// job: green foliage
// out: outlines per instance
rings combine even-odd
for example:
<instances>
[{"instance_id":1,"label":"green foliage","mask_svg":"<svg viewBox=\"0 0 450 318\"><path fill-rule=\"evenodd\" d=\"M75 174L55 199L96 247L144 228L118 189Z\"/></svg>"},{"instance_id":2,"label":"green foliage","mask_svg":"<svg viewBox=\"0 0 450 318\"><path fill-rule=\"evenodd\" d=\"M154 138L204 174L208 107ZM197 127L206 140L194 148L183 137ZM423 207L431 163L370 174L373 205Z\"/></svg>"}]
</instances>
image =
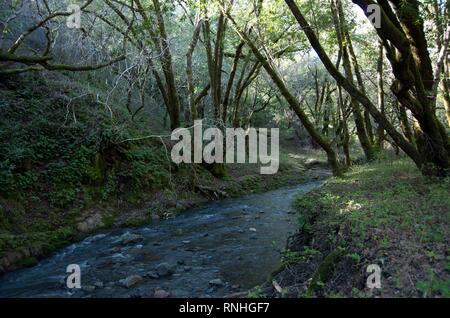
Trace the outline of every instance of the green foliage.
<instances>
[{"instance_id":1,"label":"green foliage","mask_svg":"<svg viewBox=\"0 0 450 318\"><path fill-rule=\"evenodd\" d=\"M90 195L97 193L100 199L106 200L112 196L122 192L117 189L124 187L127 193L166 187L170 178L170 167L165 150L160 144L154 146L149 142L142 142L131 145L117 145L116 140L136 135L144 129L139 123L126 122L118 130L115 122L124 121L127 114L118 112L116 121L112 121L107 112L94 112L90 108L95 102L89 98L77 100L76 121L68 118L67 107L62 107L65 101L58 99L51 99L45 94L52 95L52 87L37 80L36 86L30 86L26 78L23 83L19 82L13 85L25 85L18 90L14 91L0 85L0 91L4 97L0 103L3 115L0 120L0 194L5 197L13 198L23 201L32 196L39 196L53 208L66 208L91 199Z\"/></svg>"},{"instance_id":2,"label":"green foliage","mask_svg":"<svg viewBox=\"0 0 450 318\"><path fill-rule=\"evenodd\" d=\"M5 234L0 234L0 252L9 249L15 249L20 248L25 246L30 247L35 247L41 250L44 254L52 251L56 248L63 246L73 238L74 234L74 230L70 227L64 227L53 231L39 232L34 232L26 234L17 235Z\"/></svg>"},{"instance_id":3,"label":"green foliage","mask_svg":"<svg viewBox=\"0 0 450 318\"><path fill-rule=\"evenodd\" d=\"M144 190L149 189L162 188L168 184L170 177L170 169L171 163L166 156L165 149L161 147L142 146L134 148L125 152L125 155L128 160L126 164L122 165L120 170L118 168L117 176L124 178L133 190Z\"/></svg>"},{"instance_id":4,"label":"green foliage","mask_svg":"<svg viewBox=\"0 0 450 318\"><path fill-rule=\"evenodd\" d=\"M317 255L321 254L321 252L320 251L310 247L306 246L305 246L303 250L299 252L289 251L291 250L286 250L282 252L282 264L287 266L307 261L308 259Z\"/></svg>"},{"instance_id":5,"label":"green foliage","mask_svg":"<svg viewBox=\"0 0 450 318\"><path fill-rule=\"evenodd\" d=\"M448 262L445 258L445 243L448 239L448 229L450 198L450 180L428 178L421 175L409 160L400 160L390 161L385 159L365 165L353 167L344 178L328 180L325 186L318 190L298 198L294 204L299 214L300 228L315 239L317 235L323 240L346 249L345 258L356 265L356 272L366 263L375 263L381 260L390 265L388 270L392 280L383 280L383 293L391 293L393 289L399 290L406 295L418 295L426 297L441 296L448 297ZM285 254L288 261L307 261L300 253L293 254ZM415 267L410 266L410 259L416 259ZM411 280L415 283L417 289L411 290ZM356 279L361 279L360 273L354 272ZM422 275L427 272L431 271L424 280ZM320 278L319 283L327 283ZM331 293L337 291L325 289Z\"/></svg>"},{"instance_id":6,"label":"green foliage","mask_svg":"<svg viewBox=\"0 0 450 318\"><path fill-rule=\"evenodd\" d=\"M248 292L248 298L262 298L266 297L262 288L260 287L262 286L257 286L253 288Z\"/></svg>"},{"instance_id":7,"label":"green foliage","mask_svg":"<svg viewBox=\"0 0 450 318\"><path fill-rule=\"evenodd\" d=\"M419 281L416 286L418 290L422 293L422 297L428 297L432 295L438 294L446 298L450 297L450 279L440 279L437 275L432 272L429 272L427 278L427 279Z\"/></svg>"}]
</instances>

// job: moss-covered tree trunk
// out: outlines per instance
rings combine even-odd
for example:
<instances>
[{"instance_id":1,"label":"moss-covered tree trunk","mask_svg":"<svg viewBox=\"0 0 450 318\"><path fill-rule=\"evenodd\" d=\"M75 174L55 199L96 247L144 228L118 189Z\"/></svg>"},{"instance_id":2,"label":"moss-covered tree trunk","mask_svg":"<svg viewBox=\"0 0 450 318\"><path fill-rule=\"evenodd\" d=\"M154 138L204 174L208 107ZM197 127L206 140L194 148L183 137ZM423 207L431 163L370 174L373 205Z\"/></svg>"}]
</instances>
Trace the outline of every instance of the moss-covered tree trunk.
<instances>
[{"instance_id":1,"label":"moss-covered tree trunk","mask_svg":"<svg viewBox=\"0 0 450 318\"><path fill-rule=\"evenodd\" d=\"M448 175L450 171L450 154L449 139L443 126L437 119L433 101L427 93L432 91L428 89L434 82L430 59L423 30L423 24L416 22L420 20L417 1L411 0L407 4L411 5L407 10L417 13L412 20L410 14L401 14L403 25L398 21L391 7L384 1L377 1L384 10L386 5L387 13L382 10L381 19L381 28L376 29L379 36L382 40L393 68L397 86L394 92L402 105L409 108L419 123L416 135L418 146L417 148L402 136L387 118L377 108L368 97L344 77L334 65L320 43L316 35L297 6L294 0L285 0L288 6L314 49L328 71L335 79L351 96L357 100L367 109L378 124L382 126L395 142L415 163L424 174L431 175ZM375 1L352 0L361 7L368 16L370 15L367 6ZM394 5L400 6L400 1L392 1ZM405 35L403 30L408 30L409 38ZM412 88L415 94L411 92Z\"/></svg>"},{"instance_id":2,"label":"moss-covered tree trunk","mask_svg":"<svg viewBox=\"0 0 450 318\"><path fill-rule=\"evenodd\" d=\"M259 50L255 44L246 33L242 31L234 20L229 15L229 18L235 30L241 38L241 39L245 41L248 47L250 48L254 55L278 88L289 105L296 114L314 141L326 152L329 164L332 169L335 176L342 176L343 172L342 168L338 161L337 155L330 141L325 138L315 127L301 107L300 103L290 91L283 79Z\"/></svg>"}]
</instances>

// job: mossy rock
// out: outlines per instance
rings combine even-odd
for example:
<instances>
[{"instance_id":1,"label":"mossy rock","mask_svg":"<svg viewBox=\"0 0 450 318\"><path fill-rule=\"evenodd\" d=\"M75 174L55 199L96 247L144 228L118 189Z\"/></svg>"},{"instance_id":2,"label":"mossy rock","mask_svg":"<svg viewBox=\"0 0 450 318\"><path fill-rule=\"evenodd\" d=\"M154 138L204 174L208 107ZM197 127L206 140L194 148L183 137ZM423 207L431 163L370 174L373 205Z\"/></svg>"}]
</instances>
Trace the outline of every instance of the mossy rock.
<instances>
[{"instance_id":1,"label":"mossy rock","mask_svg":"<svg viewBox=\"0 0 450 318\"><path fill-rule=\"evenodd\" d=\"M338 248L327 255L313 274L310 285L306 293L306 297L313 297L315 293L331 276L336 265L343 256L345 255L346 251Z\"/></svg>"}]
</instances>

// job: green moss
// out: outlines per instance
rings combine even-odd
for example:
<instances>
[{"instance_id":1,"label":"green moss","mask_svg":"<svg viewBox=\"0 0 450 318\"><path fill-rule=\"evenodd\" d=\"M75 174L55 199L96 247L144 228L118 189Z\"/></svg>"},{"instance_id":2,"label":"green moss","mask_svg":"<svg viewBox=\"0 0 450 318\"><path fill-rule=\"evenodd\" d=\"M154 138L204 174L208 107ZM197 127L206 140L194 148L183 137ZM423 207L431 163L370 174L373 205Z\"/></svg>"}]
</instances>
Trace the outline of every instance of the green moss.
<instances>
[{"instance_id":1,"label":"green moss","mask_svg":"<svg viewBox=\"0 0 450 318\"><path fill-rule=\"evenodd\" d=\"M336 264L345 253L345 250L338 248L327 255L320 264L312 276L310 285L307 290L306 295L307 297L311 297L314 295L318 288L322 287L327 280L331 276Z\"/></svg>"},{"instance_id":2,"label":"green moss","mask_svg":"<svg viewBox=\"0 0 450 318\"><path fill-rule=\"evenodd\" d=\"M114 224L116 217L114 214L115 213L104 213L102 216L102 220L105 228L111 228Z\"/></svg>"},{"instance_id":3,"label":"green moss","mask_svg":"<svg viewBox=\"0 0 450 318\"><path fill-rule=\"evenodd\" d=\"M36 265L38 263L38 259L35 257L24 257L26 258L22 258L16 265L20 267L30 267Z\"/></svg>"},{"instance_id":4,"label":"green moss","mask_svg":"<svg viewBox=\"0 0 450 318\"><path fill-rule=\"evenodd\" d=\"M212 164L211 167L210 171L215 177L220 179L224 179L227 177L227 173L226 168L224 164Z\"/></svg>"}]
</instances>

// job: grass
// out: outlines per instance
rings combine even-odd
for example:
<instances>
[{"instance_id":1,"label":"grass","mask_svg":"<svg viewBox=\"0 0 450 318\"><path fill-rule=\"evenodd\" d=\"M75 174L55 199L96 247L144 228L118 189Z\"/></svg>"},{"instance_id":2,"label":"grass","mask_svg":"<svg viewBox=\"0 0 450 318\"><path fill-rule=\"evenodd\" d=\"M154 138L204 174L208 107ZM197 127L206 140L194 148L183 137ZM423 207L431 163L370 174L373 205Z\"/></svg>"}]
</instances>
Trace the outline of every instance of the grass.
<instances>
[{"instance_id":1,"label":"grass","mask_svg":"<svg viewBox=\"0 0 450 318\"><path fill-rule=\"evenodd\" d=\"M409 160L383 160L375 163L354 167L341 179L334 178L329 180L324 187L296 200L295 206L298 211L300 228L297 241L291 248L289 256L299 261L288 269L294 275L286 275L287 270L280 276L296 295L302 295L308 287L308 281L327 255L338 249L346 251L345 256L336 261L332 269L332 274L315 292L315 296L343 295L349 297L358 296L369 297L373 296L390 297L450 297L450 274L449 240L450 202L450 179L432 179L423 177ZM382 269L382 289L370 290L366 287L366 269L369 264L378 264ZM308 258L304 262L301 258L292 256L304 255L305 249L318 249L321 253Z\"/></svg>"}]
</instances>

